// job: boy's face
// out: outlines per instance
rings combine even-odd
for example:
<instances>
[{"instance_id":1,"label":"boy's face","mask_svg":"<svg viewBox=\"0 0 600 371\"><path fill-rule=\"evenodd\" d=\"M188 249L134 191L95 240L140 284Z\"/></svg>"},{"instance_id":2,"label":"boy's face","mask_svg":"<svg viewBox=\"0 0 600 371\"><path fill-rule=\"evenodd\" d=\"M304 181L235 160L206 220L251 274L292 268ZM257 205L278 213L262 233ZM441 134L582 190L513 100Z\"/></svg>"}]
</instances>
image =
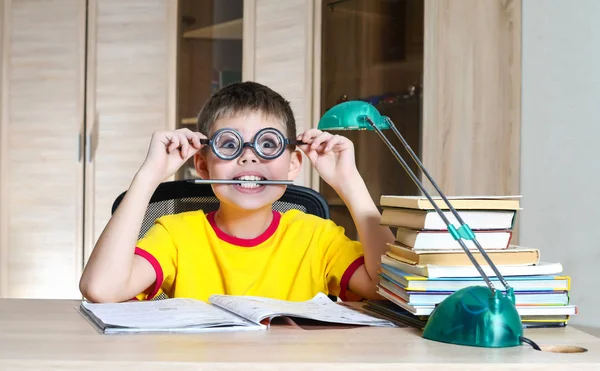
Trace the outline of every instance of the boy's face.
<instances>
[{"instance_id":1,"label":"boy's face","mask_svg":"<svg viewBox=\"0 0 600 371\"><path fill-rule=\"evenodd\" d=\"M251 176L271 180L293 180L298 174L301 168L301 154L297 151L286 149L280 157L272 160L265 160L260 157L249 147L245 147L239 157L232 160L224 160L217 157L210 148L206 147L195 156L194 160L196 169L200 177L204 179L235 179ZM272 203L281 197L285 191L285 185L238 185L214 184L213 189L220 202L248 210L253 210L265 207L271 207ZM257 132L262 129L269 127L275 128L286 134L285 128L280 121L272 117L266 116L259 112L251 112L241 115L219 119L213 125L209 134L209 140L217 130L224 128L236 129L242 135L244 142L252 142Z\"/></svg>"}]
</instances>

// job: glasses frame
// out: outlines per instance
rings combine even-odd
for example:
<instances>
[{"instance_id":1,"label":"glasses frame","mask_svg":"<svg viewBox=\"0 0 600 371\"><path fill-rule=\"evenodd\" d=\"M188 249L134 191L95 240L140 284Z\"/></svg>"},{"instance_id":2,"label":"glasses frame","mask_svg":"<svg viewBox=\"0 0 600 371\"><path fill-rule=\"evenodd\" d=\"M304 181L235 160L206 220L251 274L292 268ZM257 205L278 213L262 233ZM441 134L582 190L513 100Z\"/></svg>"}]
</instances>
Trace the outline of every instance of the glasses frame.
<instances>
[{"instance_id":1,"label":"glasses frame","mask_svg":"<svg viewBox=\"0 0 600 371\"><path fill-rule=\"evenodd\" d=\"M210 139L201 139L200 143L211 147L213 153L219 158L223 160L235 160L240 156L246 147L250 147L257 156L265 160L273 160L281 156L289 145L301 145L307 143L294 139L286 138L280 130L272 127L268 127L260 130L255 134L253 140L250 142L245 142L242 136L238 130L230 128L222 128L216 131ZM266 155L259 150L256 141L265 131L274 131L281 139L283 144L280 150L276 154L270 155ZM215 147L216 141L213 139L225 131L229 132L236 137L241 144L235 153L230 156L222 156Z\"/></svg>"}]
</instances>

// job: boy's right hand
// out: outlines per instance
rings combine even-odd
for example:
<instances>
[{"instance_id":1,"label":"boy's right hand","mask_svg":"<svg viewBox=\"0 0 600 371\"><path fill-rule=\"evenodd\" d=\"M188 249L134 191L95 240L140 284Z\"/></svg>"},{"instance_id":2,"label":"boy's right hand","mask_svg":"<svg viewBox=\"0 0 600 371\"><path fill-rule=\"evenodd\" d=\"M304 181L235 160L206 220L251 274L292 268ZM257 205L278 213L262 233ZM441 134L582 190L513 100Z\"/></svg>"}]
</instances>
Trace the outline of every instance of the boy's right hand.
<instances>
[{"instance_id":1,"label":"boy's right hand","mask_svg":"<svg viewBox=\"0 0 600 371\"><path fill-rule=\"evenodd\" d=\"M206 136L198 132L193 132L186 128L173 131L157 131L153 133L146 158L139 171L158 183L174 174L186 161L200 150L204 146L200 143L200 139L206 139Z\"/></svg>"}]
</instances>

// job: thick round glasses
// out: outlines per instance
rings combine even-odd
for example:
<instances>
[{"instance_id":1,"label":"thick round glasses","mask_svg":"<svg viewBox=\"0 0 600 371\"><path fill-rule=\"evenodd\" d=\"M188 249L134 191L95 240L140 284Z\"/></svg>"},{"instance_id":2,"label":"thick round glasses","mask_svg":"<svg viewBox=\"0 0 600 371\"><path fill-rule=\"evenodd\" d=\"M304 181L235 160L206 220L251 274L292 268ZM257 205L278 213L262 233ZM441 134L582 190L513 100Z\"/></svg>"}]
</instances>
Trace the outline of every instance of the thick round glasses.
<instances>
[{"instance_id":1,"label":"thick round glasses","mask_svg":"<svg viewBox=\"0 0 600 371\"><path fill-rule=\"evenodd\" d=\"M210 145L214 154L221 159L226 160L232 160L238 158L242 153L245 147L251 147L256 155L265 160L272 160L282 155L288 145L293 145L304 144L303 142L292 139L285 138L283 134L278 130L274 128L265 128L258 131L255 136L252 142L244 142L242 136L237 130L229 128L223 128L216 131L210 140L206 139L201 140L202 144Z\"/></svg>"}]
</instances>

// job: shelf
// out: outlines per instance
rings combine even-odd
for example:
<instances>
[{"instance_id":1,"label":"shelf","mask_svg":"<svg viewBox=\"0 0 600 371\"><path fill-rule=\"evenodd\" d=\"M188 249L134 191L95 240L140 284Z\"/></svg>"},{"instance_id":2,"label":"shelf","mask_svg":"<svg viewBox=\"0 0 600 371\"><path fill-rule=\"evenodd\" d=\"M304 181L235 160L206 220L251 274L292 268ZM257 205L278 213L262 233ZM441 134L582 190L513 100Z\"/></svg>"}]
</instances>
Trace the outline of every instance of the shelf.
<instances>
[{"instance_id":1,"label":"shelf","mask_svg":"<svg viewBox=\"0 0 600 371\"><path fill-rule=\"evenodd\" d=\"M233 40L242 40L243 32L243 19L239 18L234 20L216 24L184 32L183 37L187 39L210 39Z\"/></svg>"},{"instance_id":2,"label":"shelf","mask_svg":"<svg viewBox=\"0 0 600 371\"><path fill-rule=\"evenodd\" d=\"M195 125L197 122L197 118L195 117L191 117L189 118L185 118L181 119L181 124L184 125Z\"/></svg>"},{"instance_id":3,"label":"shelf","mask_svg":"<svg viewBox=\"0 0 600 371\"><path fill-rule=\"evenodd\" d=\"M335 1L331 1L326 4L328 11L333 13L338 12L347 13L348 15L371 16L381 16L388 17L391 15L376 5L378 4L374 2L366 3L367 7L359 7L356 2L351 2L349 7L344 7L345 3L351 0L337 0Z\"/></svg>"}]
</instances>

